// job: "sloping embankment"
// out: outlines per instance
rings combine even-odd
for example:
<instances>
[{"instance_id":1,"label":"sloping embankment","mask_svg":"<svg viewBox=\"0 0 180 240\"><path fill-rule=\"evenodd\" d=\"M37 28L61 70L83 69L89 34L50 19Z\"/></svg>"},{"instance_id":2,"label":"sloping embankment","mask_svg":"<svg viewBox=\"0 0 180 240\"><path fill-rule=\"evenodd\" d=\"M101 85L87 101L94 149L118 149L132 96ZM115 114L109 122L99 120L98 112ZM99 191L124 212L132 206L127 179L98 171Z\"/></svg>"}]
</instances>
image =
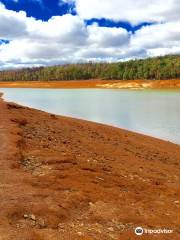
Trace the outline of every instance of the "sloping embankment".
<instances>
[{"instance_id":1,"label":"sloping embankment","mask_svg":"<svg viewBox=\"0 0 180 240\"><path fill-rule=\"evenodd\" d=\"M174 234L168 235L171 239L176 240L180 238L180 194L179 190L180 174L180 146L163 141L108 126L69 118L57 116L11 103L6 103L0 100L0 162L1 166L0 177L0 216L0 237L4 240L14 239L23 240L39 240L43 239L60 240L74 240L78 239L87 240L136 239L133 228L140 226L153 229L160 228L174 229ZM140 239L166 239L164 234L155 237L146 235Z\"/></svg>"}]
</instances>

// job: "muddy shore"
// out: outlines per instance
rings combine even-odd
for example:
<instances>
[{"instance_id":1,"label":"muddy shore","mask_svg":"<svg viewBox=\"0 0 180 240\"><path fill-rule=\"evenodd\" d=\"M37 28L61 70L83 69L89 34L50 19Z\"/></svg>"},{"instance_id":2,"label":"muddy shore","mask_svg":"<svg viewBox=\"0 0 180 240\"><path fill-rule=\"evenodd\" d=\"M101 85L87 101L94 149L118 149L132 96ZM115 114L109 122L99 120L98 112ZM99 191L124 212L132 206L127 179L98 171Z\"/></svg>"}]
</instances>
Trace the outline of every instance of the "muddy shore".
<instances>
[{"instance_id":1,"label":"muddy shore","mask_svg":"<svg viewBox=\"0 0 180 240\"><path fill-rule=\"evenodd\" d=\"M28 81L24 82L20 81L12 82L0 82L0 88L7 88L5 87L12 88L60 88L64 89L73 88L90 88L111 89L180 89L180 79L160 80L130 80L126 81L120 80L105 80L96 79L92 80L88 80L70 81Z\"/></svg>"},{"instance_id":2,"label":"muddy shore","mask_svg":"<svg viewBox=\"0 0 180 240\"><path fill-rule=\"evenodd\" d=\"M117 240L156 239L165 240L171 239L176 240L180 239L180 146L175 144L101 124L58 116L11 103L6 102L0 99L0 217L0 240L7 240L11 239L24 240ZM134 234L134 229L137 225L149 229L170 229L174 231L170 234L144 235L139 237Z\"/></svg>"}]
</instances>

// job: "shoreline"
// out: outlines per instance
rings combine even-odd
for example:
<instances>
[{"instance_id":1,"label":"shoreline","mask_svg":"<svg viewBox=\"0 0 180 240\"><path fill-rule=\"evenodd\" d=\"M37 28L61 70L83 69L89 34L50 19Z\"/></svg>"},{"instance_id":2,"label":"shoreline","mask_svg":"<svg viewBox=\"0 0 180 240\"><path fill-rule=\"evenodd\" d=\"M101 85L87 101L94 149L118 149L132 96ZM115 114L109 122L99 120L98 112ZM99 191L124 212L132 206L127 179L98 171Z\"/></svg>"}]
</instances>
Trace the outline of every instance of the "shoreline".
<instances>
[{"instance_id":1,"label":"shoreline","mask_svg":"<svg viewBox=\"0 0 180 240\"><path fill-rule=\"evenodd\" d=\"M131 133L143 136L149 138L150 138L161 141L172 144L179 146L180 146L180 144L176 142L170 141L171 140L161 138L156 136L150 135L144 134L146 133L131 130L123 128L106 123L103 123L89 120L76 117L74 117L63 115L58 114L49 112L47 111L36 108L30 107L14 101L8 101L8 99L5 99L4 96L5 94L1 92L0 93L0 102L2 99L2 101L6 103L6 104L11 103L15 105L20 106L24 108L31 109L37 111L43 112L50 115L58 116L63 118L72 119L72 120L85 122L95 124L102 126L107 127L118 129L121 131L126 131L127 133Z\"/></svg>"},{"instance_id":2,"label":"shoreline","mask_svg":"<svg viewBox=\"0 0 180 240\"><path fill-rule=\"evenodd\" d=\"M134 228L138 226L155 229L159 227L168 229L171 225L173 232L170 237L178 240L180 235L180 217L177 213L180 206L180 194L179 190L180 172L180 146L175 144L136 133L105 125L52 114L4 101L0 97L0 160L1 164L0 183L4 187L0 189L1 195L1 204L0 234L3 239L29 239L38 240L42 239L61 240L75 239L80 240L108 240L113 239L117 240L130 238L135 239ZM157 237L146 235L144 239L153 239ZM163 234L158 236L158 239L163 240L165 236Z\"/></svg>"},{"instance_id":3,"label":"shoreline","mask_svg":"<svg viewBox=\"0 0 180 240\"><path fill-rule=\"evenodd\" d=\"M65 115L61 115L57 113L48 112L48 111L37 108L34 108L30 106L29 107L25 105L24 105L21 103L16 102L12 100L14 104L21 105L25 107L35 109L33 110L43 111L47 113L48 114L52 114L64 117L71 118L77 120L91 122L97 124L103 125L111 127L116 128L120 130L127 131L127 132L131 132L133 133L142 135L146 137L150 137L158 140L165 141L165 142L175 144L180 146L180 143L174 140L174 141L167 138L163 138L153 135L155 136L151 135L141 132L140 132L133 130L135 131L128 129L122 128L122 127L111 124L105 123L95 121L87 120L89 119L84 119L76 117L67 116ZM9 100L2 96L6 95L5 94L1 92L0 93L0 99L2 98L4 102L9 102ZM165 89L161 89L162 91Z\"/></svg>"},{"instance_id":4,"label":"shoreline","mask_svg":"<svg viewBox=\"0 0 180 240\"><path fill-rule=\"evenodd\" d=\"M179 90L180 88L180 79L162 80L109 80L104 80L94 79L94 80L62 81L42 81L14 82L0 82L0 88L55 88L66 89L73 88L71 89L82 88L89 88L110 89L141 89L139 90L148 89L175 89Z\"/></svg>"}]
</instances>

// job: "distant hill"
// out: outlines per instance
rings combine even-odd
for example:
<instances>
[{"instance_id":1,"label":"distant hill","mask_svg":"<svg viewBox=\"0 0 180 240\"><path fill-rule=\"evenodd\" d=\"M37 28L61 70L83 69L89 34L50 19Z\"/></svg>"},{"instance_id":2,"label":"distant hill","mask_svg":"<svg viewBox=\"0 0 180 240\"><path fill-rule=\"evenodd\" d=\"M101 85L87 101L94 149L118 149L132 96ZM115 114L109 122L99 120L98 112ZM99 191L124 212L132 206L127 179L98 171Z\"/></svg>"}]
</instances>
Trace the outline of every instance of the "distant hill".
<instances>
[{"instance_id":1,"label":"distant hill","mask_svg":"<svg viewBox=\"0 0 180 240\"><path fill-rule=\"evenodd\" d=\"M70 80L80 80L93 79L122 80L145 79L171 79L180 78L180 55L170 55L172 56L159 57L137 60L133 60L124 62L112 63L96 63L76 64L56 66L34 68L22 69L18 70L0 71L0 81L35 81Z\"/></svg>"}]
</instances>

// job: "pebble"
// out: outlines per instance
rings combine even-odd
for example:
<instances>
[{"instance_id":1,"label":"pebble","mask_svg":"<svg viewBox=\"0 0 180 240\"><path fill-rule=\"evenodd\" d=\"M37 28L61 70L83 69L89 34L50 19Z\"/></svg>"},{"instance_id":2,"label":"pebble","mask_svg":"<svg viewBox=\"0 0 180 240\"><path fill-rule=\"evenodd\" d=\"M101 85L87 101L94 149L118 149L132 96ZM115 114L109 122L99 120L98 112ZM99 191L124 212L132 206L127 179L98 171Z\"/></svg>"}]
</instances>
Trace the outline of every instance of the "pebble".
<instances>
[{"instance_id":1,"label":"pebble","mask_svg":"<svg viewBox=\"0 0 180 240\"><path fill-rule=\"evenodd\" d=\"M96 179L103 181L104 181L104 179L99 177L96 177Z\"/></svg>"},{"instance_id":2,"label":"pebble","mask_svg":"<svg viewBox=\"0 0 180 240\"><path fill-rule=\"evenodd\" d=\"M112 232L114 231L113 227L109 227L108 230Z\"/></svg>"},{"instance_id":3,"label":"pebble","mask_svg":"<svg viewBox=\"0 0 180 240\"><path fill-rule=\"evenodd\" d=\"M32 214L29 216L34 222L36 219L36 218L34 214Z\"/></svg>"},{"instance_id":4,"label":"pebble","mask_svg":"<svg viewBox=\"0 0 180 240\"><path fill-rule=\"evenodd\" d=\"M78 237L79 236L83 236L83 233L81 232L77 232Z\"/></svg>"},{"instance_id":5,"label":"pebble","mask_svg":"<svg viewBox=\"0 0 180 240\"><path fill-rule=\"evenodd\" d=\"M110 239L117 239L115 235L112 234L108 235L112 238Z\"/></svg>"},{"instance_id":6,"label":"pebble","mask_svg":"<svg viewBox=\"0 0 180 240\"><path fill-rule=\"evenodd\" d=\"M89 202L89 206L91 207L95 205L91 202Z\"/></svg>"},{"instance_id":7,"label":"pebble","mask_svg":"<svg viewBox=\"0 0 180 240\"><path fill-rule=\"evenodd\" d=\"M38 223L41 228L45 228L46 226L44 219L40 218L39 220L38 218Z\"/></svg>"},{"instance_id":8,"label":"pebble","mask_svg":"<svg viewBox=\"0 0 180 240\"><path fill-rule=\"evenodd\" d=\"M36 218L34 214L24 214L23 216L26 220L27 218L32 220L35 221L36 221Z\"/></svg>"},{"instance_id":9,"label":"pebble","mask_svg":"<svg viewBox=\"0 0 180 240\"><path fill-rule=\"evenodd\" d=\"M64 224L63 226L60 222L58 225L58 226L60 229L64 229Z\"/></svg>"}]
</instances>

